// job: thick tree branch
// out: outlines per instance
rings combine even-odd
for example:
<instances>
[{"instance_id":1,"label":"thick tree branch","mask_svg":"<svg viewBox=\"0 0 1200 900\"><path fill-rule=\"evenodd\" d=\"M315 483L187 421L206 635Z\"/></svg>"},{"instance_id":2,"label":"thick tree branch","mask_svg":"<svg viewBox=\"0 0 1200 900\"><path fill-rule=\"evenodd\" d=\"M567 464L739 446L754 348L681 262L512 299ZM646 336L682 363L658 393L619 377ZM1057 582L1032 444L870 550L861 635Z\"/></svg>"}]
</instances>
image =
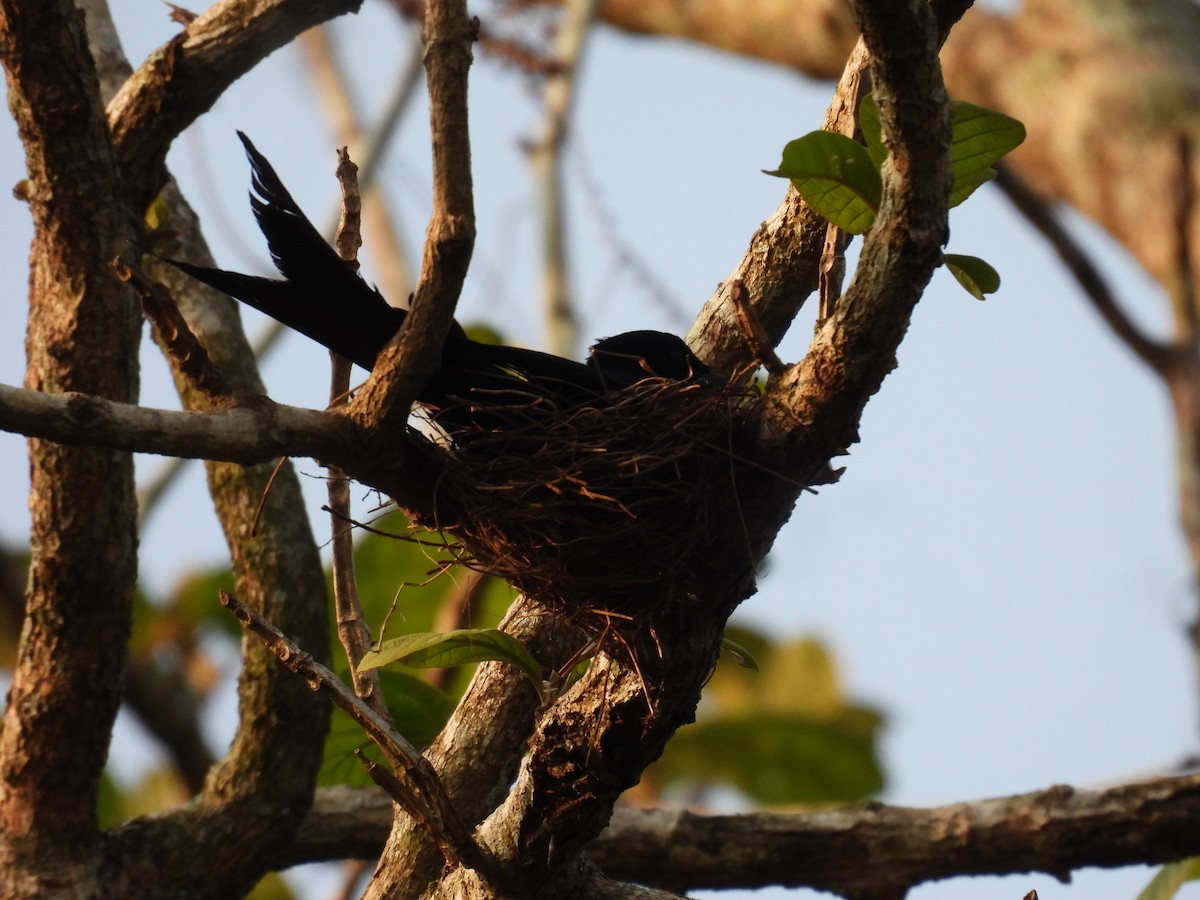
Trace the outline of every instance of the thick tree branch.
<instances>
[{"instance_id":1,"label":"thick tree branch","mask_svg":"<svg viewBox=\"0 0 1200 900\"><path fill-rule=\"evenodd\" d=\"M1200 833L1193 827L1200 815L1200 774L1127 784L1097 791L1057 787L1022 795L923 809L875 804L826 812L704 815L681 810L615 809L610 827L589 847L586 855L610 876L677 890L757 889L772 886L826 890L845 896L963 876L1042 872L1061 878L1080 868L1168 862L1200 854ZM373 858L380 850L391 822L391 804L381 792L346 789L319 790L314 807L298 833L288 864L347 858Z\"/></svg>"},{"instance_id":2,"label":"thick tree branch","mask_svg":"<svg viewBox=\"0 0 1200 900\"><path fill-rule=\"evenodd\" d=\"M519 759L525 750L538 707L538 697L527 677L504 663L482 663L446 726L425 754L437 772L460 815L474 824L481 820L504 798L515 776ZM436 880L443 867L433 846L418 846L419 827L413 821L397 821L388 840L388 848L399 848L390 858L387 870L376 874L372 897L419 897L426 884ZM525 598L517 598L499 627L520 641L548 671L557 668L578 647L578 635Z\"/></svg>"},{"instance_id":3,"label":"thick tree branch","mask_svg":"<svg viewBox=\"0 0 1200 900\"><path fill-rule=\"evenodd\" d=\"M244 890L265 872L272 849L286 844L297 824L296 813L309 805L328 709L249 643L239 684L240 720L231 751L202 785L208 761L199 742L200 758L184 757L190 785L201 790L202 816L189 807L155 819L132 821L110 838L105 856L110 866L109 880L138 883L148 892L169 896L202 883L210 896L221 897ZM300 505L299 486L291 467L224 465L210 462L207 466L213 499L229 544L238 591L304 642L323 649L327 643L323 582L315 546L305 518L294 513ZM209 294L198 300L196 284L182 285L178 271L156 264L175 289L175 302L186 323L172 326L195 336L221 366L223 387L243 396L261 395L263 388L231 300ZM103 0L87 0L86 12L92 52L98 61L103 97L111 98L131 74ZM164 193L169 218L165 231L178 237L172 255L212 263L191 209L170 182ZM173 353L168 355L183 402L192 410L211 410L226 400L202 390ZM130 678L130 702L149 701L146 690L161 689L156 671L153 685ZM272 486L252 535L246 527L268 482ZM168 738L184 740L194 721L173 722ZM276 715L289 722L286 730L275 727ZM216 872L207 863L215 857L224 862Z\"/></svg>"},{"instance_id":4,"label":"thick tree branch","mask_svg":"<svg viewBox=\"0 0 1200 900\"><path fill-rule=\"evenodd\" d=\"M948 235L946 202L949 188L949 124L948 101L936 62L938 26L925 2L910 0L904 3L863 2L855 5L872 58L871 72L889 154L883 168L884 194L878 219L866 236L855 277L831 316L821 325L804 360L767 388L772 410L768 415L763 443L777 447L771 463L800 482L815 481L830 459L858 440L858 423L865 404L895 365L895 351L905 334L912 312L941 257L941 248Z\"/></svg>"},{"instance_id":5,"label":"thick tree branch","mask_svg":"<svg viewBox=\"0 0 1200 900\"><path fill-rule=\"evenodd\" d=\"M878 895L935 880L972 875L1000 875L1038 871L1066 880L1074 869L1173 861L1200 854L1200 774L1087 791L1061 786L1029 794L928 809L913 809L873 804L867 808L794 815L761 813L742 816L702 816L682 811L620 811L609 830L588 853L610 875L683 889L759 888L774 885L815 888L850 897Z\"/></svg>"},{"instance_id":6,"label":"thick tree branch","mask_svg":"<svg viewBox=\"0 0 1200 900\"><path fill-rule=\"evenodd\" d=\"M191 21L175 38L149 56L107 106L114 144L130 183L136 187L138 205L149 202L167 179L163 162L173 140L202 113L206 112L230 85L276 49L282 47L308 28L359 8L362 0L221 0Z\"/></svg>"},{"instance_id":7,"label":"thick tree branch","mask_svg":"<svg viewBox=\"0 0 1200 900\"><path fill-rule=\"evenodd\" d=\"M0 385L0 429L65 445L84 446L253 465L287 456L339 459L354 455L346 451L362 440L358 426L338 414L278 405L263 397L255 398L249 405L222 411L172 411L119 403L80 393L49 394Z\"/></svg>"},{"instance_id":8,"label":"thick tree branch","mask_svg":"<svg viewBox=\"0 0 1200 900\"><path fill-rule=\"evenodd\" d=\"M58 894L65 877L91 894L100 861L96 829L98 787L120 698L136 572L136 509L131 456L100 449L69 448L30 440L31 561L24 622L0 737L0 895L13 899ZM104 265L135 219L119 178L81 12L69 0L0 1L0 61L5 69L9 101L25 150L27 177L23 191L33 218L26 381L33 390L57 393L76 390L125 402L135 402L138 389L137 349L140 319L128 290L111 278Z\"/></svg>"}]
</instances>

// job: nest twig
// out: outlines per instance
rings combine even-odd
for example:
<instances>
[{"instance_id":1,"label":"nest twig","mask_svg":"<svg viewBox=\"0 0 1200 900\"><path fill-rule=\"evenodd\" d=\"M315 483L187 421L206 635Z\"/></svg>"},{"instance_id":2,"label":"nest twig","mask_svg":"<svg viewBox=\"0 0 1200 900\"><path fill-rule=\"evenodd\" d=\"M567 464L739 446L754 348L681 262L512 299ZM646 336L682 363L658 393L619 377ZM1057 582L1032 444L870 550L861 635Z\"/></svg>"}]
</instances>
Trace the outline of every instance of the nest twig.
<instances>
[{"instance_id":1,"label":"nest twig","mask_svg":"<svg viewBox=\"0 0 1200 900\"><path fill-rule=\"evenodd\" d=\"M733 449L739 426L757 394L741 386L720 387L650 378L604 397L604 402L560 410L543 399L516 398L504 412L505 427L461 426L446 430L446 441L426 440L423 446L436 457L441 476L435 490L436 527L452 531L461 543L463 563L503 578L552 609L599 629L612 618L632 618L657 606L676 593L687 572L714 542L738 538Z\"/></svg>"}]
</instances>

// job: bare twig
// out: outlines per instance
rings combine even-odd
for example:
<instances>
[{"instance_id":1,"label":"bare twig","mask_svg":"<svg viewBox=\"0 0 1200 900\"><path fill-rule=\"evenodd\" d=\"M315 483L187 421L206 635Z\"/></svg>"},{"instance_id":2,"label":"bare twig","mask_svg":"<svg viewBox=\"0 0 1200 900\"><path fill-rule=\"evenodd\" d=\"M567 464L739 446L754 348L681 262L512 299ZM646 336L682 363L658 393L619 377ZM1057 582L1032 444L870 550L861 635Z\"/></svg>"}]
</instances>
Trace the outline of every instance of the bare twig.
<instances>
[{"instance_id":1,"label":"bare twig","mask_svg":"<svg viewBox=\"0 0 1200 900\"><path fill-rule=\"evenodd\" d=\"M371 644L371 634L364 618L355 577L349 477L338 467L330 464L327 489L331 518L333 586L336 624L339 640L346 653L355 692L381 717L390 721L377 670L360 671L359 663ZM342 194L342 213L335 241L340 257L349 265L357 267L356 253L361 244L361 197L358 186L357 169L345 148L338 152L337 176ZM331 351L331 407L344 405L349 390L351 362L338 353Z\"/></svg>"},{"instance_id":2,"label":"bare twig","mask_svg":"<svg viewBox=\"0 0 1200 900\"><path fill-rule=\"evenodd\" d=\"M481 23L479 30L478 41L481 48L495 59L511 64L532 75L549 76L556 74L559 64L557 59L544 55L536 48L496 34L493 28L488 27L486 23ZM418 23L423 22L425 17L425 0L390 0L391 4L401 16Z\"/></svg>"},{"instance_id":3,"label":"bare twig","mask_svg":"<svg viewBox=\"0 0 1200 900\"><path fill-rule=\"evenodd\" d=\"M393 767L393 778L384 777L390 788L389 793L420 822L451 864L463 864L488 877L497 877L497 865L488 852L479 846L455 812L445 791L427 760L383 718L363 702L326 667L317 662L257 612L241 603L229 593L221 591L221 603L235 615L244 628L255 634L288 670L304 679L312 690L325 694L357 723L386 756Z\"/></svg>"},{"instance_id":4,"label":"bare twig","mask_svg":"<svg viewBox=\"0 0 1200 900\"><path fill-rule=\"evenodd\" d=\"M846 270L845 251L852 237L831 222L826 227L821 256L818 285L818 325L832 314L834 306L842 291ZM853 139L858 131L858 113L862 98L867 93L869 80L866 69L867 58L864 43L860 41L851 57L838 92L842 104L835 115L827 115L823 128Z\"/></svg>"},{"instance_id":5,"label":"bare twig","mask_svg":"<svg viewBox=\"0 0 1200 900\"><path fill-rule=\"evenodd\" d=\"M347 148L343 147L338 153L338 163L336 174L342 194L341 211L334 243L340 257L350 267L356 271L359 267L357 255L362 245L362 222L363 200L358 183L358 167L352 160Z\"/></svg>"},{"instance_id":6,"label":"bare twig","mask_svg":"<svg viewBox=\"0 0 1200 900\"><path fill-rule=\"evenodd\" d=\"M746 339L756 360L762 364L772 376L782 375L786 367L777 355L763 326L750 303L749 293L744 283L739 280L729 286L729 296Z\"/></svg>"},{"instance_id":7,"label":"bare twig","mask_svg":"<svg viewBox=\"0 0 1200 900\"><path fill-rule=\"evenodd\" d=\"M133 286L143 310L163 348L174 361L177 367L196 389L215 399L228 394L220 371L211 361L205 349L193 334L167 290L137 268L116 257L109 263L117 278Z\"/></svg>"},{"instance_id":8,"label":"bare twig","mask_svg":"<svg viewBox=\"0 0 1200 900\"><path fill-rule=\"evenodd\" d=\"M1197 198L1195 169L1196 157L1194 139L1186 129L1181 129L1177 142L1179 196L1176 201L1178 208L1175 231L1176 254L1175 279L1167 287L1174 315L1177 339L1183 344L1194 347L1200 338L1200 312L1197 308L1196 270L1192 257L1194 237L1193 217Z\"/></svg>"},{"instance_id":9,"label":"bare twig","mask_svg":"<svg viewBox=\"0 0 1200 900\"><path fill-rule=\"evenodd\" d=\"M371 252L375 271L382 284L384 294L398 300L407 296L411 289L410 268L405 258L400 232L395 226L383 192L372 190L374 179L367 177L380 153L370 145L387 143L400 120L399 114L392 109L386 111L380 125L374 129L369 141L364 134L363 117L338 56L332 23L304 33L299 42L308 62L307 70L338 145L351 148L365 160L363 177L359 179L363 217L366 221L368 232L374 236ZM416 79L412 73L421 71L419 46L413 48L401 71L395 96L402 97L400 111L406 108L415 91Z\"/></svg>"}]
</instances>

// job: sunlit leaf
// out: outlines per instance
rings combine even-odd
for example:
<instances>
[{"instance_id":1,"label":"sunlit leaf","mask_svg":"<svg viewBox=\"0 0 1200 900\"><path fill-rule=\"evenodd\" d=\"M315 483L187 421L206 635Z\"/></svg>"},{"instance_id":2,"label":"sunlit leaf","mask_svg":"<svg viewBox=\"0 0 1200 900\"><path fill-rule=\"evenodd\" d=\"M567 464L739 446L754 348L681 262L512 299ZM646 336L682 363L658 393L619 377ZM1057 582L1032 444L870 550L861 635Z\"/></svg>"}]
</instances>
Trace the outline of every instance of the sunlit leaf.
<instances>
[{"instance_id":1,"label":"sunlit leaf","mask_svg":"<svg viewBox=\"0 0 1200 900\"><path fill-rule=\"evenodd\" d=\"M521 643L498 629L462 629L443 633L415 633L384 641L377 651L370 651L364 655L360 668L371 669L394 663L415 667L447 667L486 661L501 661L515 666L526 674L534 684L540 688L542 680L541 668Z\"/></svg>"},{"instance_id":2,"label":"sunlit leaf","mask_svg":"<svg viewBox=\"0 0 1200 900\"><path fill-rule=\"evenodd\" d=\"M814 210L844 231L854 234L861 234L873 223L878 210L882 189L879 173L863 146L842 135L818 130L790 142L784 148L780 167L769 174L790 179L797 190Z\"/></svg>"},{"instance_id":3,"label":"sunlit leaf","mask_svg":"<svg viewBox=\"0 0 1200 900\"><path fill-rule=\"evenodd\" d=\"M723 654L727 654L732 657L739 667L759 671L758 663L748 649L727 637L722 639L721 648Z\"/></svg>"},{"instance_id":4,"label":"sunlit leaf","mask_svg":"<svg viewBox=\"0 0 1200 900\"><path fill-rule=\"evenodd\" d=\"M953 254L945 254L944 261L947 268L967 291L978 300L985 300L985 295L997 292L1001 283L999 274L992 266L982 259L972 256Z\"/></svg>"},{"instance_id":5,"label":"sunlit leaf","mask_svg":"<svg viewBox=\"0 0 1200 900\"><path fill-rule=\"evenodd\" d=\"M269 872L264 876L247 896L246 900L294 900L295 894L282 874L278 872Z\"/></svg>"},{"instance_id":6,"label":"sunlit leaf","mask_svg":"<svg viewBox=\"0 0 1200 900\"><path fill-rule=\"evenodd\" d=\"M952 122L951 157L952 186L949 201L950 208L959 205L979 187L996 176L993 164L1022 143L1027 133L1022 123L1006 115L956 99L950 103ZM867 94L860 103L859 122L869 157L880 168L888 153L883 141L880 118L873 94Z\"/></svg>"},{"instance_id":7,"label":"sunlit leaf","mask_svg":"<svg viewBox=\"0 0 1200 900\"><path fill-rule=\"evenodd\" d=\"M993 164L1022 143L1026 135L1025 127L1021 122L1004 114L962 101L953 101L951 105L952 119L951 167L953 180L950 205L954 206L964 201L974 190L994 176Z\"/></svg>"},{"instance_id":8,"label":"sunlit leaf","mask_svg":"<svg viewBox=\"0 0 1200 900\"><path fill-rule=\"evenodd\" d=\"M995 178L998 174L994 168L988 168L974 174L974 176L966 176L961 179L955 179L948 201L948 207L952 208L962 203L979 187Z\"/></svg>"}]
</instances>

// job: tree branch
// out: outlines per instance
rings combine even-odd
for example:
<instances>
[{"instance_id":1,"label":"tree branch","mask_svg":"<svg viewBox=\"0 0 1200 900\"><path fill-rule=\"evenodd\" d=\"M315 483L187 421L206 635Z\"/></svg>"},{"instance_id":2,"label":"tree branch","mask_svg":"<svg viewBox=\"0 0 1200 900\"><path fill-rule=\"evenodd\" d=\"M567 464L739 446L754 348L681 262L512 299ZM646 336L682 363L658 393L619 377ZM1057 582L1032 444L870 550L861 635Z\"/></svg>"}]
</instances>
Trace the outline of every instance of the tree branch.
<instances>
[{"instance_id":1,"label":"tree branch","mask_svg":"<svg viewBox=\"0 0 1200 900\"><path fill-rule=\"evenodd\" d=\"M252 465L290 455L339 460L353 455L347 449L362 441L360 428L339 414L279 405L261 396L248 405L221 411L185 411L163 410L110 401L90 394L75 393L51 394L0 385L0 429L65 445L94 447Z\"/></svg>"},{"instance_id":2,"label":"tree branch","mask_svg":"<svg viewBox=\"0 0 1200 900\"><path fill-rule=\"evenodd\" d=\"M616 808L610 825L589 848L586 855L612 877L678 890L758 889L773 886L819 889L853 897L874 890L904 888L953 877L1041 872L1063 879L1079 868L1167 862L1200 854L1200 773L1138 782L1096 791L1060 786L1022 795L923 809L874 804L825 812L704 815L682 810ZM382 845L391 821L391 804L382 792L338 788L320 791L298 834L288 865L346 858L374 858Z\"/></svg>"},{"instance_id":3,"label":"tree branch","mask_svg":"<svg viewBox=\"0 0 1200 900\"><path fill-rule=\"evenodd\" d=\"M98 788L120 699L137 566L136 507L131 456L99 449L68 448L36 440L29 443L31 556L25 618L0 735L0 895L13 899L57 894L68 877L81 894L92 893L99 864L96 819ZM27 176L22 196L28 201L34 229L29 286L26 385L38 392L80 391L125 402L135 402L138 390L137 350L140 318L127 288L114 280L104 266L134 215L108 139L99 84L88 48L83 15L69 0L0 0L0 62L5 68L9 102L25 149Z\"/></svg>"},{"instance_id":4,"label":"tree branch","mask_svg":"<svg viewBox=\"0 0 1200 900\"><path fill-rule=\"evenodd\" d=\"M433 209L426 233L421 271L409 315L395 339L380 353L370 378L348 409L349 416L375 426L379 451L386 452L396 436L404 434L412 401L420 387L440 365L441 349L450 327L474 247L475 225L467 105L468 72L472 59L471 43L477 34L478 22L468 18L465 0L441 0L428 4L423 32L433 154Z\"/></svg>"},{"instance_id":5,"label":"tree branch","mask_svg":"<svg viewBox=\"0 0 1200 900\"><path fill-rule=\"evenodd\" d=\"M291 41L304 30L334 17L358 10L362 0L221 0L189 22L182 32L147 58L107 106L113 142L124 172L137 190L137 205L148 203L166 181L165 156L174 138L212 106L229 86L268 55Z\"/></svg>"},{"instance_id":6,"label":"tree branch","mask_svg":"<svg viewBox=\"0 0 1200 900\"><path fill-rule=\"evenodd\" d=\"M290 671L304 679L312 690L325 694L354 720L383 752L393 768L396 789L388 792L415 817L439 846L450 864L463 863L485 875L497 876L495 862L475 843L470 831L461 820L432 768L419 751L397 732L392 724L355 695L331 670L317 662L258 613L237 601L231 594L221 592L221 604L230 610L244 627L258 637L269 651Z\"/></svg>"},{"instance_id":7,"label":"tree branch","mask_svg":"<svg viewBox=\"0 0 1200 900\"><path fill-rule=\"evenodd\" d=\"M462 817L472 823L480 822L504 798L516 774L518 763L526 747L539 705L537 694L526 676L504 663L481 663L446 726L425 753ZM389 863L373 880L370 897L417 897L427 883L436 880L442 867L440 858L427 846L417 846L418 829L414 822L395 820L384 854ZM578 646L575 632L537 608L530 600L520 597L509 609L499 627L522 643L546 670L559 667Z\"/></svg>"},{"instance_id":8,"label":"tree branch","mask_svg":"<svg viewBox=\"0 0 1200 900\"><path fill-rule=\"evenodd\" d=\"M923 810L872 804L867 808L796 815L761 813L739 816L703 816L685 812L619 810L610 829L589 849L589 854L609 875L683 889L761 888L771 885L814 888L853 898L909 888L924 882L971 875L1001 875L1039 871L1066 881L1074 869L1174 861L1200 854L1200 775L1192 774L1089 792L1061 786L1023 795Z\"/></svg>"},{"instance_id":9,"label":"tree branch","mask_svg":"<svg viewBox=\"0 0 1200 900\"><path fill-rule=\"evenodd\" d=\"M818 481L829 460L857 441L862 409L895 365L895 352L906 331L913 310L935 268L941 263L941 249L948 235L947 212L950 131L948 101L937 64L938 26L927 4L919 0L896 3L865 1L854 4L871 56L871 73L890 156L883 165L884 194L877 222L867 234L853 280L831 316L822 323L803 361L768 386L769 409L764 422L763 442L773 467L803 484Z\"/></svg>"}]
</instances>

